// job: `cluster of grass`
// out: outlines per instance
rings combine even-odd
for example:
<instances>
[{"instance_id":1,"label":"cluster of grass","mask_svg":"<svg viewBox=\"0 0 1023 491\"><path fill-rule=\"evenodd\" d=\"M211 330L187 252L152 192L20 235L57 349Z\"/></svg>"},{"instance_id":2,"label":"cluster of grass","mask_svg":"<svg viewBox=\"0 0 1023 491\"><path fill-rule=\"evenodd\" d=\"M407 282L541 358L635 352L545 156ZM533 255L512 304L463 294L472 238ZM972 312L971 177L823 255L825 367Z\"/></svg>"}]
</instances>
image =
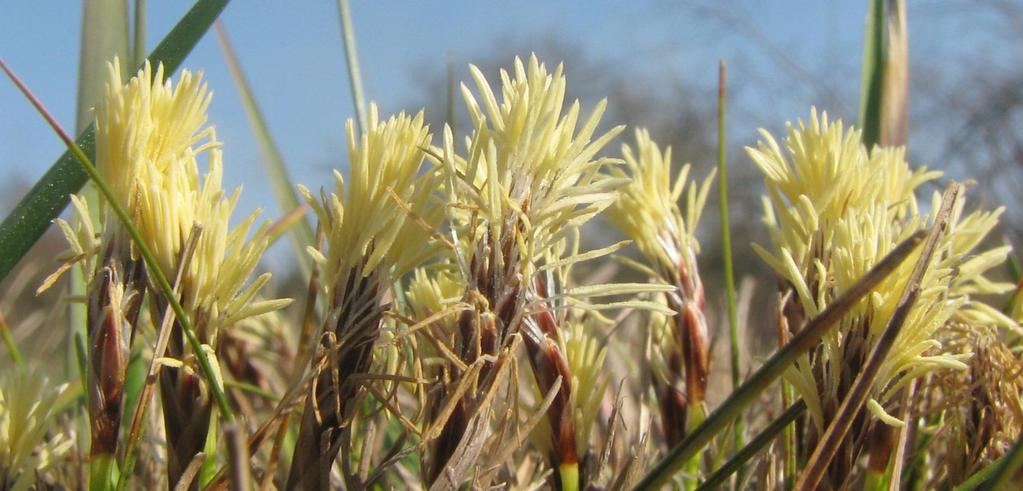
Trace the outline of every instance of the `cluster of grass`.
<instances>
[{"instance_id":1,"label":"cluster of grass","mask_svg":"<svg viewBox=\"0 0 1023 491\"><path fill-rule=\"evenodd\" d=\"M743 368L728 226L724 65L721 71L718 172L696 179L641 128L618 150L609 147L625 128L601 131L604 102L588 109L566 99L566 78L534 57L516 60L495 82L474 67L460 91L472 125L462 134L426 126L424 113L383 116L374 104L363 105L347 2L340 2L358 116L347 122L348 172L335 171L331 187L292 185L223 35L225 51L271 165L277 199L292 213L258 225L255 212L230 227L238 193L222 189L223 151L205 112L211 97L199 73L171 73L225 5L202 0L130 78L117 58L108 65L92 123L75 142L48 119L70 148L0 227L0 275L5 275L63 207L72 204L71 220L55 219L69 247L39 290L50 288L70 270L80 316L71 317L76 375L55 383L23 355L0 316L0 332L12 363L0 372L0 488L347 489L716 489L1009 489L1018 485L1023 454L1023 287L996 281L1011 249L987 245L1002 211L967 207L965 187L953 181L927 201L922 190L942 174L905 161L905 15L903 3L872 1L865 54L862 131L813 110L779 141L767 132L746 152L765 177L764 220L771 239L753 249L777 273L777 301L756 309L776 321L778 350L762 363ZM708 313L696 229L717 183L726 262L710 269L724 273L727 316ZM288 299L267 298L270 273L254 274L268 245L289 234L308 286ZM711 388L711 349L714 318L728 320L731 389ZM585 225L603 220L629 239L597 250L583 250ZM634 269L640 282L615 282L601 267ZM728 393L721 403L707 397L714 391Z\"/></svg>"}]
</instances>

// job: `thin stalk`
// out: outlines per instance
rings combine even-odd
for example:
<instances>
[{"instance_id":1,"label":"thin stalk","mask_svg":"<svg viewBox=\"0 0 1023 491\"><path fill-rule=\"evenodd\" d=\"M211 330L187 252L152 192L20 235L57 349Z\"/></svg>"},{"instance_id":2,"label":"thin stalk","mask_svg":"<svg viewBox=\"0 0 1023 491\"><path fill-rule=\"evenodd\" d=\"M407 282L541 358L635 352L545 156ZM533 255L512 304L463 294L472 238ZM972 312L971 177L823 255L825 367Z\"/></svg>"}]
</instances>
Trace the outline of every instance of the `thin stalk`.
<instances>
[{"instance_id":1,"label":"thin stalk","mask_svg":"<svg viewBox=\"0 0 1023 491\"><path fill-rule=\"evenodd\" d=\"M147 266L147 272L154 280L162 294L166 297L170 306L182 327L186 338L198 361L202 372L218 404L219 409L226 422L232 422L234 418L225 394L217 382L218 378L209 360L209 355L204 351L194 331L194 327L178 299L155 257L133 224L129 215L117 199L90 159L78 144L67 135L52 116L21 80L15 76L1 57L0 67L12 80L68 147L81 166L103 195L128 232Z\"/></svg>"},{"instance_id":2,"label":"thin stalk","mask_svg":"<svg viewBox=\"0 0 1023 491\"><path fill-rule=\"evenodd\" d=\"M727 92L727 68L725 62L721 60L719 66L718 121L718 175L722 257L729 331L732 387L737 388L741 383L740 353L741 349L738 331L737 308L737 300L734 276L730 228L728 184L726 100ZM744 426L741 418L735 422L733 439L735 451L744 447ZM741 481L741 469L738 477Z\"/></svg>"},{"instance_id":3,"label":"thin stalk","mask_svg":"<svg viewBox=\"0 0 1023 491\"><path fill-rule=\"evenodd\" d=\"M123 472L117 487L118 491L126 489L127 483L127 477L132 475L136 461L135 452L141 439L143 421L162 365L158 361L165 356L174 320L173 311L166 311L161 322L153 352L142 389L135 407L129 428L127 447L124 454ZM188 269L201 233L201 226L193 225L185 246L180 252L174 286L176 290L180 288L183 273Z\"/></svg>"},{"instance_id":4,"label":"thin stalk","mask_svg":"<svg viewBox=\"0 0 1023 491\"><path fill-rule=\"evenodd\" d=\"M11 358L18 368L20 372L25 373L25 365L23 359L11 332L8 324L1 311L0 313L0 334Z\"/></svg>"},{"instance_id":5,"label":"thin stalk","mask_svg":"<svg viewBox=\"0 0 1023 491\"><path fill-rule=\"evenodd\" d=\"M95 0L82 3L81 35L76 100L75 132L79 133L88 128L93 118L92 109L102 98L106 76L106 64L115 57L126 58L129 52L128 38L127 3L123 0ZM87 309L84 302L68 302L67 307L67 372L78 369L82 380L86 381L88 376L86 371L81 370L84 364L75 365L77 359L76 346L85 346L87 337ZM93 274L78 268L72 268L68 275L68 296L84 299L87 289L86 275ZM86 186L82 193L93 223L99 223L99 195L94 187ZM110 466L90 465L90 473L106 470ZM90 479L94 484L105 480L93 475Z\"/></svg>"},{"instance_id":6,"label":"thin stalk","mask_svg":"<svg viewBox=\"0 0 1023 491\"><path fill-rule=\"evenodd\" d=\"M146 22L147 0L135 0L133 16L133 33L132 52L133 56L132 60L134 66L141 66L145 60L143 55L146 51Z\"/></svg>"},{"instance_id":7,"label":"thin stalk","mask_svg":"<svg viewBox=\"0 0 1023 491\"><path fill-rule=\"evenodd\" d=\"M707 491L715 489L726 481L732 473L740 471L746 462L773 441L782 430L789 427L806 409L806 403L801 399L786 410L740 450L720 468L698 487L696 491Z\"/></svg>"},{"instance_id":8,"label":"thin stalk","mask_svg":"<svg viewBox=\"0 0 1023 491\"><path fill-rule=\"evenodd\" d=\"M796 477L798 465L797 425L785 427L783 441L783 475L785 490L791 489ZM777 326L778 330L778 346L783 346L790 341L791 332L787 318L783 312L784 306L793 293L791 289L787 294L778 296ZM797 399L796 391L790 383L783 379L781 384L782 407L787 410Z\"/></svg>"},{"instance_id":9,"label":"thin stalk","mask_svg":"<svg viewBox=\"0 0 1023 491\"><path fill-rule=\"evenodd\" d=\"M338 5L347 65L353 102L355 109L358 123L357 134L367 130L368 120L366 114L365 101L360 68L355 41L354 29L352 24L350 8L348 0L338 0Z\"/></svg>"},{"instance_id":10,"label":"thin stalk","mask_svg":"<svg viewBox=\"0 0 1023 491\"><path fill-rule=\"evenodd\" d=\"M813 319L783 347L770 358L739 387L698 427L651 469L634 489L639 490L660 489L694 455L716 436L726 429L745 407L754 401L801 356L817 346L823 336L858 302L898 267L923 240L926 231L918 231L897 246L858 281Z\"/></svg>"},{"instance_id":11,"label":"thin stalk","mask_svg":"<svg viewBox=\"0 0 1023 491\"><path fill-rule=\"evenodd\" d=\"M818 487L831 461L852 425L855 418L866 402L882 364L893 346L920 292L920 280L930 264L940 236L945 232L947 221L961 189L961 185L952 181L947 187L944 194L941 207L936 216L925 245L899 301L885 328L842 402L834 418L825 431L797 481L795 489L802 491L810 491Z\"/></svg>"}]
</instances>

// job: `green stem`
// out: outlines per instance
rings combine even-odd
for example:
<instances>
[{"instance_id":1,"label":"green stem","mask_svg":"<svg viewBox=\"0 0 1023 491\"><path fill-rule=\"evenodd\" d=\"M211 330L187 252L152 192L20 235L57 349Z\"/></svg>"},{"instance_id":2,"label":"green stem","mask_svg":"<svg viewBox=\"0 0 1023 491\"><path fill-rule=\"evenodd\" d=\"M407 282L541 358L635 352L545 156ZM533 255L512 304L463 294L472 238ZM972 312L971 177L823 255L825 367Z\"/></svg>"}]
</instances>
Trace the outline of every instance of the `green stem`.
<instances>
[{"instance_id":1,"label":"green stem","mask_svg":"<svg viewBox=\"0 0 1023 491\"><path fill-rule=\"evenodd\" d=\"M133 34L132 51L133 57L132 61L134 66L141 66L144 62L143 53L147 52L145 46L146 38L146 18L147 4L146 0L135 0L133 19Z\"/></svg>"},{"instance_id":2,"label":"green stem","mask_svg":"<svg viewBox=\"0 0 1023 491\"><path fill-rule=\"evenodd\" d=\"M265 165L276 200L284 213L300 208L302 204L297 195L282 154L274 139L242 69L222 23L218 22L215 27L215 32L236 87L264 158ZM303 216L298 219L298 226L294 228L294 233L290 234L298 263L305 279L311 272L311 262L306 251L306 247L312 245L314 240L314 232L308 220Z\"/></svg>"},{"instance_id":3,"label":"green stem","mask_svg":"<svg viewBox=\"0 0 1023 491\"><path fill-rule=\"evenodd\" d=\"M732 473L739 471L747 461L772 442L781 431L789 427L805 410L806 406L804 401L799 400L785 411L752 440L740 450L719 469L710 476L705 482L701 484L697 491L706 491L715 489L726 481ZM736 486L742 485L738 480Z\"/></svg>"},{"instance_id":4,"label":"green stem","mask_svg":"<svg viewBox=\"0 0 1023 491\"><path fill-rule=\"evenodd\" d=\"M344 46L353 102L357 116L358 132L367 131L368 120L366 114L365 102L360 68L355 41L354 29L352 24L350 8L348 0L338 0L338 5L341 23Z\"/></svg>"},{"instance_id":5,"label":"green stem","mask_svg":"<svg viewBox=\"0 0 1023 491\"><path fill-rule=\"evenodd\" d=\"M111 454L105 454L103 455L94 455L90 456L89 472L89 491L106 491L113 490L117 481L117 466L115 457Z\"/></svg>"},{"instance_id":6,"label":"green stem","mask_svg":"<svg viewBox=\"0 0 1023 491\"><path fill-rule=\"evenodd\" d=\"M733 390L741 384L740 338L738 332L737 307L737 298L735 285L730 228L728 186L726 99L727 92L726 79L726 63L721 59L719 67L718 122L718 163L719 201L723 270L729 327L731 375ZM735 452L744 447L744 426L741 418L735 422L733 439Z\"/></svg>"},{"instance_id":7,"label":"green stem","mask_svg":"<svg viewBox=\"0 0 1023 491\"><path fill-rule=\"evenodd\" d=\"M694 455L733 421L747 405L758 399L762 393L766 389L801 356L817 346L821 338L859 301L890 274L922 241L927 232L919 231L901 243L867 273L854 285L842 294L820 314L812 320L783 347L770 358L739 387L698 427L673 449L655 466L648 473L634 489L638 490L659 489Z\"/></svg>"}]
</instances>

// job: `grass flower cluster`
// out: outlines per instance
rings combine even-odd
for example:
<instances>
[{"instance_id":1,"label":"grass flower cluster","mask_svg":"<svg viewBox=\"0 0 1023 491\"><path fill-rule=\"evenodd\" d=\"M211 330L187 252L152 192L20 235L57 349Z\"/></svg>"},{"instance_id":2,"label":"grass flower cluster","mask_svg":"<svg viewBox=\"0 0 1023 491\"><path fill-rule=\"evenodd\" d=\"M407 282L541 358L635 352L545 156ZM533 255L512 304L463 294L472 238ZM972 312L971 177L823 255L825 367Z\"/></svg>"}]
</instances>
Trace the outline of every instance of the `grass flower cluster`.
<instances>
[{"instance_id":1,"label":"grass flower cluster","mask_svg":"<svg viewBox=\"0 0 1023 491\"><path fill-rule=\"evenodd\" d=\"M465 134L427 124L425 111L385 115L371 102L361 122L346 122L346 155L327 183L295 186L305 203L273 224L259 222L259 210L233 219L240 192L222 189L227 157L206 114L212 98L200 74L184 71L174 80L148 62L126 81L117 59L109 65L106 89L95 111L95 169L86 155L79 156L103 196L71 195L72 218L54 220L69 245L39 290L51 288L72 267L82 272L86 317L72 382L54 382L23 362L2 318L3 341L19 367L0 370L0 489L182 489L554 489L563 491L649 489L660 483L675 489L942 489L1012 478L1023 432L1022 284L1003 281L1010 247L991 245L1003 209L970 209L954 182L946 194L923 195L942 173L908 164L903 146L866 146L863 133L812 109L808 121L790 124L781 142L765 131L747 156L765 177L764 220L770 241L752 248L773 271L778 299L749 308L776 328L780 348L767 360L749 359L750 372L729 391L711 381L727 370L715 357L714 341L724 338L713 290L700 272L717 269L700 258L700 222L717 174L697 179L642 128L616 152L611 145L625 128L605 120L606 100L588 109L571 100L562 65L551 69L533 55L491 78L470 65L471 81L459 87L470 124ZM260 264L273 239L292 231L313 265L301 288L289 288L280 300ZM315 241L291 229L307 209L317 225ZM590 249L606 223L627 240ZM1013 295L1005 310L996 306L998 295Z\"/></svg>"}]
</instances>

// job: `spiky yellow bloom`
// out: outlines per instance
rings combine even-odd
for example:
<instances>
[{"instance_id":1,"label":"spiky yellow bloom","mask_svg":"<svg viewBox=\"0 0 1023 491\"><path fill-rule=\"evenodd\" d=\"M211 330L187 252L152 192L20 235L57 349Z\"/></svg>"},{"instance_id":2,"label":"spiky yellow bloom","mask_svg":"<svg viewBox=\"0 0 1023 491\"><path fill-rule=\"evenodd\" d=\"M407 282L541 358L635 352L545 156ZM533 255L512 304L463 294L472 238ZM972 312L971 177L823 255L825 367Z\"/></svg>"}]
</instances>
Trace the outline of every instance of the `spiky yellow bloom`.
<instances>
[{"instance_id":1,"label":"spiky yellow bloom","mask_svg":"<svg viewBox=\"0 0 1023 491\"><path fill-rule=\"evenodd\" d=\"M604 362L607 355L607 345L593 333L592 327L582 322L575 322L567 329L562 348L566 355L572 375L571 384L573 388L571 404L576 431L576 447L578 455L583 456L590 450L590 434L597 423L598 413L610 379L604 375Z\"/></svg>"},{"instance_id":2,"label":"spiky yellow bloom","mask_svg":"<svg viewBox=\"0 0 1023 491\"><path fill-rule=\"evenodd\" d=\"M580 106L577 100L565 111L564 104L566 83L560 64L552 74L532 55L526 65L516 57L513 74L501 70L502 98L499 102L482 72L476 66L469 66L478 91L479 100L464 83L461 90L473 124L474 131L464 160L455 155L453 135L445 133L444 151L453 197L479 212L492 239L501 238L515 241L520 248L519 265L527 277L534 262L571 231L610 205L616 196L615 190L625 182L601 172L619 161L596 154L623 129L620 125L596 137L596 130L607 102L601 100L579 128Z\"/></svg>"},{"instance_id":3,"label":"spiky yellow bloom","mask_svg":"<svg viewBox=\"0 0 1023 491\"><path fill-rule=\"evenodd\" d=\"M620 198L607 210L606 218L636 244L645 257L654 262L655 270L652 275L670 282L680 268L696 272L695 255L700 251L695 232L714 178L714 171L700 184L688 181L691 165L683 165L672 180L672 156L671 147L661 151L645 129L638 129L635 134L636 150L628 145L621 146L627 170L612 168L613 175L632 180L620 190ZM679 202L685 192L685 213L680 209Z\"/></svg>"},{"instance_id":4,"label":"spiky yellow bloom","mask_svg":"<svg viewBox=\"0 0 1023 491\"><path fill-rule=\"evenodd\" d=\"M260 276L246 288L245 284L268 245L267 224L262 225L246 240L259 212L254 212L232 230L228 224L240 190L227 197L222 187L222 154L213 126L206 126L206 112L211 96L202 80L202 74L183 70L176 85L170 80L164 81L162 64L154 72L148 62L128 83L121 83L119 63L116 59L110 66L104 102L97 107L97 167L133 220L134 224L156 257L164 273L172 278L181 263L181 254L195 226L200 227L197 243L182 277L183 306L199 320L204 332L212 337L219 327L231 325L241 319L283 307L289 300L252 301L269 279L269 273ZM207 161L207 173L200 172L198 159L204 155ZM119 227L106 217L108 233L116 233Z\"/></svg>"},{"instance_id":5,"label":"spiky yellow bloom","mask_svg":"<svg viewBox=\"0 0 1023 491\"><path fill-rule=\"evenodd\" d=\"M687 428L700 419L709 370L710 337L704 311L705 295L697 263L699 247L695 232L714 177L713 171L701 184L687 182L690 166L685 164L672 180L671 148L662 152L644 130L636 130L636 151L628 145L622 145L627 169L612 169L614 175L632 179L622 190L621 196L607 212L608 220L636 243L647 263L628 262L656 280L675 286L674 291L666 293L666 303L675 313L667 322L654 324L655 331L663 331L666 336L655 335L660 352L654 355L658 374L658 398L668 445L672 446L682 439ZM686 191L685 213L680 209L679 200ZM681 386L684 379L684 393Z\"/></svg>"},{"instance_id":6,"label":"spiky yellow bloom","mask_svg":"<svg viewBox=\"0 0 1023 491\"><path fill-rule=\"evenodd\" d=\"M427 241L412 238L427 235L415 218L435 223L439 218L440 208L435 206L431 195L436 189L433 173L422 168L432 139L422 111L413 116L402 113L381 122L376 104L370 104L368 129L359 136L352 121L347 124L350 171L350 178L347 186L340 172L334 171L336 191L317 200L305 186L298 187L315 211L326 232L327 243L325 252L310 250L322 269L323 283L329 294L332 288L350 275L368 276L378 269L395 278L407 272L424 257Z\"/></svg>"},{"instance_id":7,"label":"spiky yellow bloom","mask_svg":"<svg viewBox=\"0 0 1023 491\"><path fill-rule=\"evenodd\" d=\"M207 119L206 112L212 96L206 89L201 72L194 75L184 69L176 85L169 79L164 80L165 74L162 65L153 70L148 60L139 72L126 83L122 81L119 59L115 59L108 67L108 81L105 88L104 101L96 109L96 165L123 206L134 210L139 194L137 188L149 182L144 178L173 175L173 179L186 179L192 188L197 187L198 175L191 169L180 169L183 164L187 165L194 156L209 148L217 146L213 127L204 125ZM168 227L167 234L186 235L192 225L187 223L185 231ZM184 177L177 177L177 172L185 172Z\"/></svg>"},{"instance_id":8,"label":"spiky yellow bloom","mask_svg":"<svg viewBox=\"0 0 1023 491\"><path fill-rule=\"evenodd\" d=\"M921 184L938 177L940 173L911 169L904 159L904 150L877 148L869 152L861 144L858 130L845 131L840 123L830 123L812 111L810 125L789 126L785 155L767 132L757 150L747 149L764 174L769 196L765 199L766 219L775 246L772 252L756 245L757 252L793 287L796 302L808 318L815 316L911 233L930 227L933 218L919 212L915 193ZM941 236L933 258L921 281L921 292L877 378L867 407L887 424L902 424L883 410L886 403L907 382L939 367L965 367L961 360L967 354L947 352L933 335L952 318L1008 322L970 295L1004 292L1012 286L993 282L983 277L987 270L1005 260L1009 248L975 251L985 235L995 226L1000 210L962 215L963 201L954 205L947 230ZM841 400L843 390L890 319L914 267L919 250L846 315L837 330L825 337L825 346L818 359L804 358L786 375L805 400L818 428L827 423L822 400ZM931 210L939 209L939 195L934 195Z\"/></svg>"},{"instance_id":9,"label":"spiky yellow bloom","mask_svg":"<svg viewBox=\"0 0 1023 491\"><path fill-rule=\"evenodd\" d=\"M51 385L46 378L34 372L26 373L8 371L0 374L0 489L22 491L29 489L40 475L54 465L75 443L59 432L53 432L53 419L57 414L65 394L69 393L67 384Z\"/></svg>"},{"instance_id":10,"label":"spiky yellow bloom","mask_svg":"<svg viewBox=\"0 0 1023 491\"><path fill-rule=\"evenodd\" d=\"M380 336L385 307L384 297L394 281L429 256L434 245L427 237L442 213L432 195L436 190L435 171L422 168L432 139L422 113L412 117L402 113L381 122L376 106L370 104L368 126L359 135L352 120L347 122L350 171L348 184L335 170L336 191L316 199L305 186L299 189L316 213L327 237L325 250L308 249L321 269L328 306L321 342L322 351L316 365L317 379L310 387L287 489L307 489L326 486L337 452L341 428L347 425L357 406L354 402L361 386L355 377L369 373L374 357L373 348ZM350 459L350 449L344 448L341 459Z\"/></svg>"}]
</instances>

